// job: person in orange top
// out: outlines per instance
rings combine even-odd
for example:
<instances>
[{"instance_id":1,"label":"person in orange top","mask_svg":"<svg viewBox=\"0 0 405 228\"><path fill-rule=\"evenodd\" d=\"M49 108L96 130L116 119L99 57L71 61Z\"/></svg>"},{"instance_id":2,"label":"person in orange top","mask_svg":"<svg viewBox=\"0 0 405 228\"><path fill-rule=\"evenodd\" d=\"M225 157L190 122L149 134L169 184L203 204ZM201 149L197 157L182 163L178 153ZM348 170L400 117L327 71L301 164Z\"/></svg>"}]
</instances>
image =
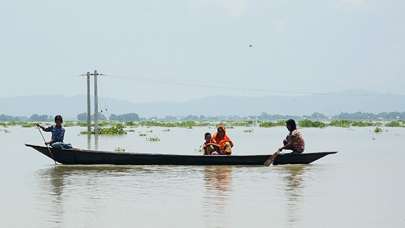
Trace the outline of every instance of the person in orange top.
<instances>
[{"instance_id":1,"label":"person in orange top","mask_svg":"<svg viewBox=\"0 0 405 228\"><path fill-rule=\"evenodd\" d=\"M222 155L231 155L232 153L232 148L234 145L231 139L227 136L225 128L226 127L222 124L220 124L217 129L217 132L212 136L211 141L212 144L216 145L216 147L218 151L217 152Z\"/></svg>"}]
</instances>

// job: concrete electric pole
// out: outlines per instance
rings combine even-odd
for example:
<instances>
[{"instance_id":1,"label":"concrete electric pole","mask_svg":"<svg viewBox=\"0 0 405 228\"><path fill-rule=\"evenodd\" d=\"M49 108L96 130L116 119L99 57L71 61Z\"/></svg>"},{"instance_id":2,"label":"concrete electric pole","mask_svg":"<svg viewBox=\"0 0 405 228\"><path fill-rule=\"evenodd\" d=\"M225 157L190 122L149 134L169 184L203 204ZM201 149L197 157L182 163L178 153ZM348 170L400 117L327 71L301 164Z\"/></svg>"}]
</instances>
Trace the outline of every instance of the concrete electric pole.
<instances>
[{"instance_id":1,"label":"concrete electric pole","mask_svg":"<svg viewBox=\"0 0 405 228\"><path fill-rule=\"evenodd\" d=\"M86 76L87 82L87 126L89 134L91 131L91 110L90 83L90 77L93 76L94 78L94 133L97 134L98 132L98 119L99 115L98 110L98 93L97 80L98 76L104 75L97 72L97 70L94 70L94 73L87 72L85 76Z\"/></svg>"},{"instance_id":2,"label":"concrete electric pole","mask_svg":"<svg viewBox=\"0 0 405 228\"><path fill-rule=\"evenodd\" d=\"M87 72L86 76L87 82L87 131L89 135L91 131L91 109L90 86L90 72Z\"/></svg>"}]
</instances>

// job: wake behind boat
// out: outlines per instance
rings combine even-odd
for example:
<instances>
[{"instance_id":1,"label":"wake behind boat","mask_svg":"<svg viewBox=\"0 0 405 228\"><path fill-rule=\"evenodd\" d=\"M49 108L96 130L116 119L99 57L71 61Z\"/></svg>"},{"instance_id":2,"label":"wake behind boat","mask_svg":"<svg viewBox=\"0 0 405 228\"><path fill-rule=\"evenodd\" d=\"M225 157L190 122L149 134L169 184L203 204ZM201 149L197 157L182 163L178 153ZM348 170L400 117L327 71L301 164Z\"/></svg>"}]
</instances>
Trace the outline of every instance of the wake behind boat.
<instances>
[{"instance_id":1,"label":"wake behind boat","mask_svg":"<svg viewBox=\"0 0 405 228\"><path fill-rule=\"evenodd\" d=\"M61 164L78 165L99 165L103 164L120 165L230 165L253 166L261 166L273 155L233 155L229 156L223 155L210 156L202 155L182 155L160 154L132 153L98 151L75 149L68 149L54 148L28 144L26 146L30 147ZM319 152L315 153L305 153L299 154L291 153L281 154L277 156L273 163L275 165L298 164L309 164L317 160L328 155L338 153L336 152Z\"/></svg>"}]
</instances>

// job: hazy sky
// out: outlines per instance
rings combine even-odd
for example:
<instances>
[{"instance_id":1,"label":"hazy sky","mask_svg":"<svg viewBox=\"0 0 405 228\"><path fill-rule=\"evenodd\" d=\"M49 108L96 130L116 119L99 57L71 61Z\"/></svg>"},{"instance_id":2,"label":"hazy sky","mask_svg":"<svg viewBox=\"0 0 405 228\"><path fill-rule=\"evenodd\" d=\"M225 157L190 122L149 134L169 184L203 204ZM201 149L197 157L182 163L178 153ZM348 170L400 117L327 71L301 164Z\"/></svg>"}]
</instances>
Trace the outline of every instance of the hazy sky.
<instances>
[{"instance_id":1,"label":"hazy sky","mask_svg":"<svg viewBox=\"0 0 405 228\"><path fill-rule=\"evenodd\" d=\"M10 1L0 0L0 74L1 84L0 97L19 96L39 94L62 94L68 96L85 93L85 81L76 75L95 69L111 75L100 80L100 95L140 102L167 100L181 100L210 95L261 95L287 93L299 94L358 89L385 92L404 93L405 77L405 0L322 0L297 1L281 0L154 0L98 1L73 0L65 1L47 0L26 1L16 0Z\"/></svg>"}]
</instances>

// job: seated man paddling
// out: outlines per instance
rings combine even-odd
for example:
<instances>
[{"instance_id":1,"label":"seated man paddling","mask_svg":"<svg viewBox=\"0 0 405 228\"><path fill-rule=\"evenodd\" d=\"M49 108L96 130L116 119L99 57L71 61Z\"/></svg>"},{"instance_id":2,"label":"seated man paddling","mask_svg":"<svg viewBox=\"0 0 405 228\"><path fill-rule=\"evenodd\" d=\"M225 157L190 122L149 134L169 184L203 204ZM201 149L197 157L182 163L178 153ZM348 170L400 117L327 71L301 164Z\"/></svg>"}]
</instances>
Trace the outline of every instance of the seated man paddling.
<instances>
[{"instance_id":1,"label":"seated man paddling","mask_svg":"<svg viewBox=\"0 0 405 228\"><path fill-rule=\"evenodd\" d=\"M63 119L61 115L56 115L54 119L55 123L55 125L46 128L38 124L35 124L45 132L51 132L52 134L51 140L49 142L45 142L46 145L50 145L52 147L62 149L70 149L73 147L69 144L66 144L63 142L64 140L65 129L62 127Z\"/></svg>"},{"instance_id":2,"label":"seated man paddling","mask_svg":"<svg viewBox=\"0 0 405 228\"><path fill-rule=\"evenodd\" d=\"M290 119L286 121L286 126L289 132L289 133L286 138L283 142L284 146L278 149L278 151L273 154L265 163L266 167L272 164L282 150L291 150L293 154L294 153L303 153L305 149L305 143L302 135L298 129L297 128L295 120L291 119Z\"/></svg>"},{"instance_id":3,"label":"seated man paddling","mask_svg":"<svg viewBox=\"0 0 405 228\"><path fill-rule=\"evenodd\" d=\"M303 137L301 133L297 128L296 123L293 119L288 119L290 120L286 121L286 126L289 132L289 133L286 138L283 142L284 146L279 149L279 153L283 150L291 150L293 154L294 153L300 153L304 152L305 148L305 143Z\"/></svg>"},{"instance_id":4,"label":"seated man paddling","mask_svg":"<svg viewBox=\"0 0 405 228\"><path fill-rule=\"evenodd\" d=\"M211 155L231 155L232 153L232 148L234 145L231 139L227 136L224 124L220 124L217 129L217 131L211 138L210 142L208 144L207 142L204 144L205 148L209 148L209 150L215 150L213 151L209 151L204 149L204 154ZM206 140L207 140L208 136L207 134L206 136Z\"/></svg>"}]
</instances>

